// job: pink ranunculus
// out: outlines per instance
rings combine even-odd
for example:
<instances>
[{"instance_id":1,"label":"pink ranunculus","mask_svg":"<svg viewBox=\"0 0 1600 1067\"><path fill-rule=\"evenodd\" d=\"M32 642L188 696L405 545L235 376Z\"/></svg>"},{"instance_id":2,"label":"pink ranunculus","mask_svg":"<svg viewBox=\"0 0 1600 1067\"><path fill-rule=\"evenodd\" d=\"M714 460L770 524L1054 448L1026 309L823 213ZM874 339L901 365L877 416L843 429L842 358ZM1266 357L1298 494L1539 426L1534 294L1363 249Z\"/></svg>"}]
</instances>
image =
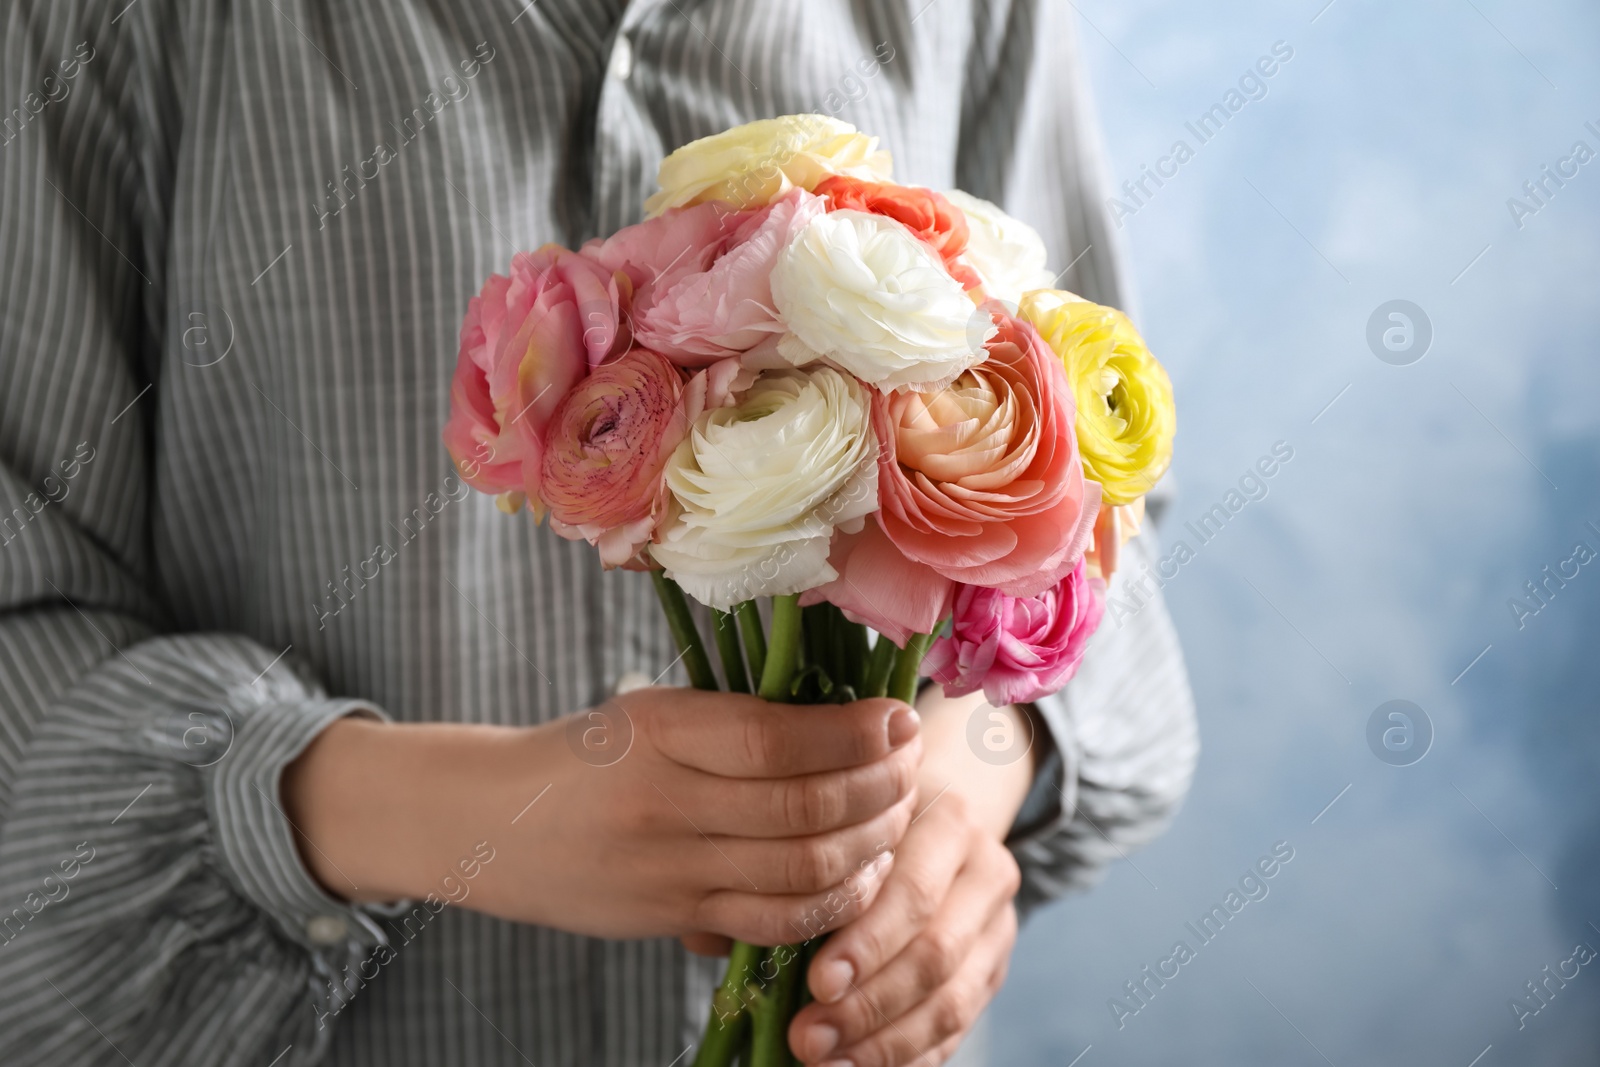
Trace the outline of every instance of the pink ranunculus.
<instances>
[{"instance_id":1,"label":"pink ranunculus","mask_svg":"<svg viewBox=\"0 0 1600 1067\"><path fill-rule=\"evenodd\" d=\"M953 697L982 690L988 703L997 707L1034 700L1059 690L1073 677L1103 616L1105 585L1100 579L1089 577L1085 563L1081 562L1057 584L1032 597L1013 597L995 590L969 586L960 587L954 598L951 635L936 640L924 658L924 670Z\"/></svg>"},{"instance_id":2,"label":"pink ranunculus","mask_svg":"<svg viewBox=\"0 0 1600 1067\"><path fill-rule=\"evenodd\" d=\"M493 275L470 301L460 334L460 347L451 390L451 415L442 437L463 478L477 490L494 494L526 492L539 511L541 466L545 429L553 412L571 388L591 369L607 358L616 346L627 283L594 261L553 244L513 256L509 276Z\"/></svg>"},{"instance_id":3,"label":"pink ranunculus","mask_svg":"<svg viewBox=\"0 0 1600 1067\"><path fill-rule=\"evenodd\" d=\"M880 443L880 524L903 555L960 584L994 588L1013 596L1031 596L1058 583L1079 562L1090 540L1099 503L1099 485L1083 477L1074 431L1075 405L1060 363L1030 326L1009 316L998 303L984 304L999 330L987 343L987 357L939 392L878 394L873 411Z\"/></svg>"},{"instance_id":4,"label":"pink ranunculus","mask_svg":"<svg viewBox=\"0 0 1600 1067\"><path fill-rule=\"evenodd\" d=\"M607 567L623 566L650 539L667 500L662 474L667 460L687 432L683 373L656 352L636 347L594 370L564 397L552 415L543 456L542 487L553 530L572 540L585 539L599 548L602 562Z\"/></svg>"},{"instance_id":5,"label":"pink ranunculus","mask_svg":"<svg viewBox=\"0 0 1600 1067\"><path fill-rule=\"evenodd\" d=\"M825 211L826 201L797 188L770 205L736 212L716 201L666 213L585 245L582 251L610 269L625 271L637 288L630 316L635 342L659 352L681 366L696 368L749 350L785 332L773 305L770 276L780 252L805 224Z\"/></svg>"},{"instance_id":6,"label":"pink ranunculus","mask_svg":"<svg viewBox=\"0 0 1600 1067\"><path fill-rule=\"evenodd\" d=\"M586 540L598 548L603 566L616 567L638 563L639 550L652 539L666 509L668 494L662 475L667 461L702 411L730 403L756 376L731 359L714 364L685 381L684 372L656 352L636 347L595 369L565 396L552 416L546 437L542 471L542 491L553 531L571 540Z\"/></svg>"}]
</instances>

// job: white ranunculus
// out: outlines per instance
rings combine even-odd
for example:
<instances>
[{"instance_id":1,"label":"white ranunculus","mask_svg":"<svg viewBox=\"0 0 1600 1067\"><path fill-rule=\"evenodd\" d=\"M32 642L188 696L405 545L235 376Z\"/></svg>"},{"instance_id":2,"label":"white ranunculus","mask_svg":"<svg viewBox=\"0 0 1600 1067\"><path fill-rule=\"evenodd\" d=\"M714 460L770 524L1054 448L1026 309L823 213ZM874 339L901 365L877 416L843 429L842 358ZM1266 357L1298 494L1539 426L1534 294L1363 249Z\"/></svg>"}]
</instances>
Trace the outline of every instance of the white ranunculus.
<instances>
[{"instance_id":1,"label":"white ranunculus","mask_svg":"<svg viewBox=\"0 0 1600 1067\"><path fill-rule=\"evenodd\" d=\"M837 578L827 559L834 529L857 532L863 519L877 509L877 443L871 424L869 395L857 381L826 366L803 370L786 369L763 374L738 403L702 413L666 465L665 480L673 498L672 514L650 554L690 596L721 611L755 597L799 593Z\"/></svg>"},{"instance_id":2,"label":"white ranunculus","mask_svg":"<svg viewBox=\"0 0 1600 1067\"><path fill-rule=\"evenodd\" d=\"M980 323L973 302L931 249L902 224L885 216L841 209L816 218L797 234L778 260L771 278L773 300L790 332L778 343L778 352L797 366L821 358L886 391L903 386L923 391L940 388L986 357L984 344L996 330L985 316Z\"/></svg>"},{"instance_id":3,"label":"white ranunculus","mask_svg":"<svg viewBox=\"0 0 1600 1067\"><path fill-rule=\"evenodd\" d=\"M965 214L969 228L969 239L963 258L982 278L985 292L989 297L1016 304L1025 291L1052 287L1055 277L1046 269L1047 251L1038 233L1025 223L1009 215L995 204L959 190L950 190L943 195Z\"/></svg>"}]
</instances>

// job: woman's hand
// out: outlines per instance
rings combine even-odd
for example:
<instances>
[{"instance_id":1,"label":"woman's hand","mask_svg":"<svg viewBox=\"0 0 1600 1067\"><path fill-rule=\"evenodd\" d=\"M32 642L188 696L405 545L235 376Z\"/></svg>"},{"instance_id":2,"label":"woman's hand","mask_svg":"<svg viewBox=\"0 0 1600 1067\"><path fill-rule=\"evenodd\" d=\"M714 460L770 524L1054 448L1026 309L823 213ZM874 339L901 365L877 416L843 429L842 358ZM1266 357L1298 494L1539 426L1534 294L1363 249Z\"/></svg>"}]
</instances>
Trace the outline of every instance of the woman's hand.
<instances>
[{"instance_id":1,"label":"woman's hand","mask_svg":"<svg viewBox=\"0 0 1600 1067\"><path fill-rule=\"evenodd\" d=\"M919 776L921 810L903 838L875 903L854 923L835 934L819 952L808 972L815 1001L797 1015L789 1031L791 1046L807 1063L850 1064L861 1067L943 1063L953 1052L1004 980L1018 927L1013 901L1020 882L1018 867L1002 843L1031 784L1034 762L1030 755L999 766L980 760L967 746L967 721L982 702L976 698L951 700L934 691L923 699L925 762ZM1010 707L998 711L1016 731L1032 729L1025 712Z\"/></svg>"},{"instance_id":2,"label":"woman's hand","mask_svg":"<svg viewBox=\"0 0 1600 1067\"><path fill-rule=\"evenodd\" d=\"M860 863L898 845L911 817L921 753L917 715L901 703L879 699L838 706L787 707L740 695L653 687L629 692L592 711L532 729L437 724L393 725L351 718L332 725L285 774L283 786L289 816L301 833L303 857L330 891L367 902L422 896L477 842L487 842L496 858L480 866L462 905L509 919L615 939L707 932L766 945L796 940L798 925L856 872ZM612 748L591 749L583 740L593 730L610 731ZM848 918L872 899L857 886Z\"/></svg>"}]
</instances>

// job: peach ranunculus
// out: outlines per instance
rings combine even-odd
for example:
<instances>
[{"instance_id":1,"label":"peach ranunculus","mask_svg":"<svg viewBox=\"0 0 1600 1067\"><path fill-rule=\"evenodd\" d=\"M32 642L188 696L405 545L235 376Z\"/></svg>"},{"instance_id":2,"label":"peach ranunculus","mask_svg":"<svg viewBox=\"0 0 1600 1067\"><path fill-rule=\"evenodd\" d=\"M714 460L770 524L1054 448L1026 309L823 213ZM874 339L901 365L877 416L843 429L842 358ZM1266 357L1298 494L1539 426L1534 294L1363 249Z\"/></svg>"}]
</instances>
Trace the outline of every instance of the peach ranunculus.
<instances>
[{"instance_id":1,"label":"peach ranunculus","mask_svg":"<svg viewBox=\"0 0 1600 1067\"><path fill-rule=\"evenodd\" d=\"M768 206L737 212L716 201L666 213L625 228L610 237L589 241L580 253L629 276L636 288L630 314L634 342L664 355L681 367L700 367L746 351L786 331L774 308L770 277L777 258L795 234L827 208L824 200L795 188Z\"/></svg>"},{"instance_id":2,"label":"peach ranunculus","mask_svg":"<svg viewBox=\"0 0 1600 1067\"><path fill-rule=\"evenodd\" d=\"M1074 436L1075 406L1060 364L1031 327L1007 315L1000 304L985 304L999 330L987 343L988 356L938 393L899 392L875 397L874 424L885 446L880 456L881 523L886 534L907 558L955 582L997 589L1012 596L1032 596L1060 581L1081 559L1091 536L1100 500L1099 486L1084 477Z\"/></svg>"},{"instance_id":3,"label":"peach ranunculus","mask_svg":"<svg viewBox=\"0 0 1600 1067\"><path fill-rule=\"evenodd\" d=\"M816 184L815 193L827 197L832 210L850 209L887 216L903 224L938 254L953 277L969 291L983 284L980 275L962 261L962 257L968 246L969 230L965 215L943 195L928 188L865 180L847 175L834 175Z\"/></svg>"},{"instance_id":4,"label":"peach ranunculus","mask_svg":"<svg viewBox=\"0 0 1600 1067\"><path fill-rule=\"evenodd\" d=\"M658 167L659 191L647 199L644 209L652 216L674 208L716 200L737 209L767 205L795 188L811 191L818 182L832 174L848 174L865 178L888 179L891 171L890 153L877 149L877 138L860 133L848 123L818 114L808 113L754 121L690 142L669 154Z\"/></svg>"},{"instance_id":5,"label":"peach ranunculus","mask_svg":"<svg viewBox=\"0 0 1600 1067\"><path fill-rule=\"evenodd\" d=\"M553 244L532 253L516 253L507 276L492 274L479 294L470 300L461 330L458 360L451 387L451 416L441 436L464 480L482 492L496 494L509 511L525 492L541 514L540 486L545 427L567 392L592 368L608 357L617 343L626 283L597 263Z\"/></svg>"}]
</instances>

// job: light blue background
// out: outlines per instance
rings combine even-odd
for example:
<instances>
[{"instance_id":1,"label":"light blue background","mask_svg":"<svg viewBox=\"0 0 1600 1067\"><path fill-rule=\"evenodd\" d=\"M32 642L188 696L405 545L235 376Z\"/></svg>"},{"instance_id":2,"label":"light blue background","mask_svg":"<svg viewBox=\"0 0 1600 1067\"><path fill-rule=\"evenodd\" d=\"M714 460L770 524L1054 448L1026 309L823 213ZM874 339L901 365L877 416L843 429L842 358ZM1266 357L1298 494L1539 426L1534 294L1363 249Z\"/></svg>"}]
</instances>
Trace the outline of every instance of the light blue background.
<instances>
[{"instance_id":1,"label":"light blue background","mask_svg":"<svg viewBox=\"0 0 1600 1067\"><path fill-rule=\"evenodd\" d=\"M1321 1065L1491 1067L1600 1063L1600 959L1589 965L1521 1028L1507 1001L1584 941L1600 947L1600 559L1591 563L1520 630L1507 602L1582 540L1600 551L1600 452L1600 158L1589 163L1518 229L1506 201L1581 139L1600 152L1600 43L1600 8L1577 0L1422 2L1180 3L1165 0L1082 0L1078 23L1118 184L1161 156L1273 43L1284 40L1295 54L1252 101L1125 225L1146 336L1172 372L1180 406L1172 528L1210 508L1276 440L1290 443L1295 456L1166 589L1193 671L1204 749L1192 796L1168 833L1088 894L1054 906L1030 922L992 1019L993 1063L1035 1065ZM1262 901L1250 904L1120 1031L1106 1002L1182 936L1276 840L1296 849ZM1437 732L1430 753L1411 767L1385 766L1368 747L1365 724L1377 705L1401 697L1422 706ZM1425 359L1404 368L1379 362L1364 340L1369 314L1395 297L1419 303L1436 332Z\"/></svg>"}]
</instances>

